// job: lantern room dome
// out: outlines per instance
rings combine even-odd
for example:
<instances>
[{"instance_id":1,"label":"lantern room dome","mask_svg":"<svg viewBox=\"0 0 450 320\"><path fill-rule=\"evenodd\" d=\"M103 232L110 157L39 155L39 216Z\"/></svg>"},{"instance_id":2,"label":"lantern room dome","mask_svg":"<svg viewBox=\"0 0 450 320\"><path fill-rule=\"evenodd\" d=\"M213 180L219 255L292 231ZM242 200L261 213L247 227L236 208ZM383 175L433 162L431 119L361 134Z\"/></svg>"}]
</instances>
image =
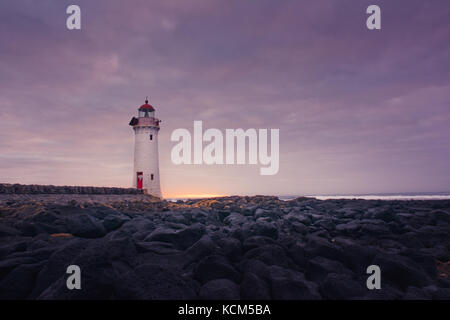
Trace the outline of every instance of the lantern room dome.
<instances>
[{"instance_id":1,"label":"lantern room dome","mask_svg":"<svg viewBox=\"0 0 450 320\"><path fill-rule=\"evenodd\" d=\"M146 99L145 102L146 103L142 105L139 109L140 110L146 110L152 112L150 111L155 111L154 107L152 105L148 104L148 99Z\"/></svg>"}]
</instances>

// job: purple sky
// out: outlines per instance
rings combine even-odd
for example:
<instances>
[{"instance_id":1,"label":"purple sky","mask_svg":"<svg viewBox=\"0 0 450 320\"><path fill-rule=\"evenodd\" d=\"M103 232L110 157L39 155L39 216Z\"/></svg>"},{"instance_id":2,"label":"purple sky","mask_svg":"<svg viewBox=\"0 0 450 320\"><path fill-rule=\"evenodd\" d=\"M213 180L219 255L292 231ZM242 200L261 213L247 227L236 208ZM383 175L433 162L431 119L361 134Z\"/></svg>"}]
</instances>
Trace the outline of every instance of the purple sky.
<instances>
[{"instance_id":1,"label":"purple sky","mask_svg":"<svg viewBox=\"0 0 450 320\"><path fill-rule=\"evenodd\" d=\"M226 0L140 1L94 0L49 1L1 0L0 8L0 182L70 185L131 186L134 132L127 124L148 95L162 123L159 142L162 193L166 196L190 194L301 194L415 192L450 191L450 2L446 0L371 1L361 0ZM212 166L172 165L170 158L171 147L170 135L175 128L192 128L194 120L203 120L203 128L280 128L280 170L276 176L259 176L259 165ZM382 31L370 31L365 27L366 7L376 3L382 8ZM66 6L77 3L82 9L82 31L66 30Z\"/></svg>"}]
</instances>

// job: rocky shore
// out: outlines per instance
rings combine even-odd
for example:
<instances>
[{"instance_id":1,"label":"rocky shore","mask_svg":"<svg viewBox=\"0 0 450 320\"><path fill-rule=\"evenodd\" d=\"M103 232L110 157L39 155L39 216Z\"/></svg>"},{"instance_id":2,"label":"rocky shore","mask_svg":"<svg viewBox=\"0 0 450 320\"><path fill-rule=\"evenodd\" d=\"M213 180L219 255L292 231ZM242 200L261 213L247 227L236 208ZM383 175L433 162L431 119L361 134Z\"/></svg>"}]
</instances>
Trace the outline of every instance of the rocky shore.
<instances>
[{"instance_id":1,"label":"rocky shore","mask_svg":"<svg viewBox=\"0 0 450 320\"><path fill-rule=\"evenodd\" d=\"M153 199L104 199L100 202L73 200L65 203L37 200L33 198L15 198L11 195L0 202L0 299L450 299L450 201L319 200L311 198L299 198L289 201L282 201L275 197L230 197L172 203ZM77 265L81 268L82 290L68 290L66 286L68 265ZM367 266L375 264L381 268L381 290L370 290L366 288Z\"/></svg>"}]
</instances>

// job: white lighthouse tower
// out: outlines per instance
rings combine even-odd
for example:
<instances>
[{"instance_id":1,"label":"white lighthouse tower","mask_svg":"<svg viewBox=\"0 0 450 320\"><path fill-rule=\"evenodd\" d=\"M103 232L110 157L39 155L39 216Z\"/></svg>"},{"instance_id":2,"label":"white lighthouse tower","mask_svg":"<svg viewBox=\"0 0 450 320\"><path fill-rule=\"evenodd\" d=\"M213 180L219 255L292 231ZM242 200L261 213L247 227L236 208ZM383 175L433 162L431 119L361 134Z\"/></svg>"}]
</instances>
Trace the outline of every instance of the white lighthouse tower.
<instances>
[{"instance_id":1,"label":"white lighthouse tower","mask_svg":"<svg viewBox=\"0 0 450 320\"><path fill-rule=\"evenodd\" d=\"M146 99L144 104L138 109L138 117L133 117L130 122L129 125L133 127L135 134L134 166L133 175L133 188L142 189L153 196L161 197L159 167L158 142L158 136L160 119L155 118L155 109L148 103L148 99Z\"/></svg>"}]
</instances>

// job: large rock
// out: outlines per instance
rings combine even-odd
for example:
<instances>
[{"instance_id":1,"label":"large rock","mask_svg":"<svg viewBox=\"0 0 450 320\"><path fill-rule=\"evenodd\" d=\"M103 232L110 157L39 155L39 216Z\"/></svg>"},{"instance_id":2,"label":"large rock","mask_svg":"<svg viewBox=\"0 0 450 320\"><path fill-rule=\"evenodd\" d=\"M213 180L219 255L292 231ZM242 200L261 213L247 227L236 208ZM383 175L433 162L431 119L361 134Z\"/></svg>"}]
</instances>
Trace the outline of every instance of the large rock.
<instances>
[{"instance_id":1,"label":"large rock","mask_svg":"<svg viewBox=\"0 0 450 320\"><path fill-rule=\"evenodd\" d=\"M184 252L183 257L184 267L194 262L197 262L208 256L212 255L215 252L219 252L220 249L218 245L213 241L209 235L205 234L202 238L195 243Z\"/></svg>"},{"instance_id":2,"label":"large rock","mask_svg":"<svg viewBox=\"0 0 450 320\"><path fill-rule=\"evenodd\" d=\"M78 214L67 218L67 226L70 233L76 236L87 238L97 238L102 237L107 233L101 221L87 214Z\"/></svg>"},{"instance_id":3,"label":"large rock","mask_svg":"<svg viewBox=\"0 0 450 320\"><path fill-rule=\"evenodd\" d=\"M432 299L437 300L450 300L450 288L441 288L434 285L431 285L424 288L423 289L424 292L430 296L431 296Z\"/></svg>"},{"instance_id":4,"label":"large rock","mask_svg":"<svg viewBox=\"0 0 450 320\"><path fill-rule=\"evenodd\" d=\"M332 260L340 260L343 255L342 249L338 247L335 243L328 240L324 238L313 235L307 237L307 242L305 246L305 250L310 257L320 256L325 257Z\"/></svg>"},{"instance_id":5,"label":"large rock","mask_svg":"<svg viewBox=\"0 0 450 320\"><path fill-rule=\"evenodd\" d=\"M269 287L266 282L252 272L246 272L243 277L242 282L240 286L240 291L241 299L246 300L267 300L271 299Z\"/></svg>"},{"instance_id":6,"label":"large rock","mask_svg":"<svg viewBox=\"0 0 450 320\"><path fill-rule=\"evenodd\" d=\"M394 210L388 205L385 206L371 209L368 211L372 213L372 218L375 219L380 219L386 222L389 222L396 219L396 215Z\"/></svg>"},{"instance_id":7,"label":"large rock","mask_svg":"<svg viewBox=\"0 0 450 320\"><path fill-rule=\"evenodd\" d=\"M399 252L402 256L408 257L406 258L413 260L420 268L426 272L431 279L436 279L438 275L438 272L436 264L436 257L430 254L423 251L420 251L416 249L406 249Z\"/></svg>"},{"instance_id":8,"label":"large rock","mask_svg":"<svg viewBox=\"0 0 450 320\"><path fill-rule=\"evenodd\" d=\"M215 279L217 280L212 280L204 284L201 288L199 294L199 299L210 300L239 300L240 298L239 290L239 286L227 279Z\"/></svg>"},{"instance_id":9,"label":"large rock","mask_svg":"<svg viewBox=\"0 0 450 320\"><path fill-rule=\"evenodd\" d=\"M31 293L33 289L34 285L34 281L36 276L41 269L45 262L46 261L42 261L34 264L29 264L21 265L16 268L5 277L0 283L0 299L26 299Z\"/></svg>"},{"instance_id":10,"label":"large rock","mask_svg":"<svg viewBox=\"0 0 450 320\"><path fill-rule=\"evenodd\" d=\"M114 298L119 299L171 300L195 299L197 297L196 292L196 284L180 275L180 271L175 269L172 270L162 266L151 264L146 264L140 266L135 269L130 271L122 276L119 276L114 285Z\"/></svg>"},{"instance_id":11,"label":"large rock","mask_svg":"<svg viewBox=\"0 0 450 320\"><path fill-rule=\"evenodd\" d=\"M304 235L305 234L308 232L308 228L305 224L298 222L293 222L290 224L292 229L296 232Z\"/></svg>"},{"instance_id":12,"label":"large rock","mask_svg":"<svg viewBox=\"0 0 450 320\"><path fill-rule=\"evenodd\" d=\"M216 279L228 279L236 283L238 283L240 279L240 275L224 256L216 255L212 255L205 258L195 267L194 272L194 278L198 280L203 283Z\"/></svg>"},{"instance_id":13,"label":"large rock","mask_svg":"<svg viewBox=\"0 0 450 320\"><path fill-rule=\"evenodd\" d=\"M121 275L131 270L129 266L137 253L132 240L128 238L113 240L100 239L98 240L91 240L87 248L83 250L71 260L70 264L76 265L80 267L82 275L82 290L67 290L65 280L68 278L65 272L68 264L64 265L64 274L59 273L58 279L39 295L39 299L111 299L117 294L116 287Z\"/></svg>"},{"instance_id":14,"label":"large rock","mask_svg":"<svg viewBox=\"0 0 450 320\"><path fill-rule=\"evenodd\" d=\"M108 231L107 232L118 229L120 227L126 222L130 220L131 219L127 216L123 215L109 215L104 218L103 223L104 228Z\"/></svg>"},{"instance_id":15,"label":"large rock","mask_svg":"<svg viewBox=\"0 0 450 320\"><path fill-rule=\"evenodd\" d=\"M28 245L28 241L17 239L13 240L11 240L7 243L3 243L0 247L0 261L1 261L6 258L9 254L14 253L18 253L27 250ZM0 276L1 278L1 273Z\"/></svg>"},{"instance_id":16,"label":"large rock","mask_svg":"<svg viewBox=\"0 0 450 320\"><path fill-rule=\"evenodd\" d=\"M234 227L238 227L243 225L243 224L247 222L247 218L241 214L237 212L232 212L231 214L226 217L223 221L226 224Z\"/></svg>"},{"instance_id":17,"label":"large rock","mask_svg":"<svg viewBox=\"0 0 450 320\"><path fill-rule=\"evenodd\" d=\"M114 298L114 285L115 275L112 266L107 264L94 264L81 267L81 290L68 290L66 282L67 278L66 273L62 276L39 295L38 299L43 300L91 300L100 299L102 300Z\"/></svg>"},{"instance_id":18,"label":"large rock","mask_svg":"<svg viewBox=\"0 0 450 320\"><path fill-rule=\"evenodd\" d=\"M328 231L330 231L334 229L335 227L335 222L333 219L329 218L322 218L314 223L315 228L316 227L319 227Z\"/></svg>"},{"instance_id":19,"label":"large rock","mask_svg":"<svg viewBox=\"0 0 450 320\"><path fill-rule=\"evenodd\" d=\"M310 217L307 215L293 211L283 217L283 219L284 219L292 223L296 223L295 222L303 224L307 226L311 224L312 221Z\"/></svg>"},{"instance_id":20,"label":"large rock","mask_svg":"<svg viewBox=\"0 0 450 320\"><path fill-rule=\"evenodd\" d=\"M0 280L1 280L15 268L21 265L26 264L33 264L37 262L36 259L29 257L16 257L14 258L8 258L1 261L0 262Z\"/></svg>"},{"instance_id":21,"label":"large rock","mask_svg":"<svg viewBox=\"0 0 450 320\"><path fill-rule=\"evenodd\" d=\"M307 274L309 278L313 279L318 281L325 278L328 275L333 273L350 276L353 274L352 271L345 267L342 263L322 257L318 256L310 260L307 269Z\"/></svg>"},{"instance_id":22,"label":"large rock","mask_svg":"<svg viewBox=\"0 0 450 320\"><path fill-rule=\"evenodd\" d=\"M302 273L276 266L271 266L269 271L268 278L270 285L273 298L279 300L316 300L321 298L321 297L317 289L317 285L307 280Z\"/></svg>"},{"instance_id":23,"label":"large rock","mask_svg":"<svg viewBox=\"0 0 450 320\"><path fill-rule=\"evenodd\" d=\"M169 212L164 216L164 220L166 221L175 223L180 224L188 225L190 219L186 216L189 216L189 213L183 213L173 212Z\"/></svg>"},{"instance_id":24,"label":"large rock","mask_svg":"<svg viewBox=\"0 0 450 320\"><path fill-rule=\"evenodd\" d=\"M358 274L362 274L366 272L366 268L370 265L375 257L380 251L372 246L363 246L352 240L335 238L335 243L339 245L341 254L333 259L334 258L328 257L332 260L340 261L341 262L355 273Z\"/></svg>"},{"instance_id":25,"label":"large rock","mask_svg":"<svg viewBox=\"0 0 450 320\"><path fill-rule=\"evenodd\" d=\"M250 250L245 253L244 257L247 259L257 259L264 262L268 265L277 265L284 266L288 267L293 265L293 264L286 252L281 246L277 245L265 245Z\"/></svg>"},{"instance_id":26,"label":"large rock","mask_svg":"<svg viewBox=\"0 0 450 320\"><path fill-rule=\"evenodd\" d=\"M403 297L404 300L429 300L431 299L431 295L424 290L413 286L410 286L406 291L405 295Z\"/></svg>"},{"instance_id":27,"label":"large rock","mask_svg":"<svg viewBox=\"0 0 450 320\"><path fill-rule=\"evenodd\" d=\"M197 223L193 225L183 229L177 230L165 227L160 227L154 230L144 241L157 241L173 243L183 249L188 248L201 238L205 231L205 229L203 225Z\"/></svg>"},{"instance_id":28,"label":"large rock","mask_svg":"<svg viewBox=\"0 0 450 320\"><path fill-rule=\"evenodd\" d=\"M336 231L341 232L346 234L350 234L354 233L359 230L361 226L360 225L358 221L351 221L349 222L336 225Z\"/></svg>"},{"instance_id":29,"label":"large rock","mask_svg":"<svg viewBox=\"0 0 450 320\"><path fill-rule=\"evenodd\" d=\"M450 213L447 209L447 211L441 210L435 210L430 212L430 216L434 219L435 219L436 223L439 224L445 225L445 224L449 225L450 223Z\"/></svg>"},{"instance_id":30,"label":"large rock","mask_svg":"<svg viewBox=\"0 0 450 320\"><path fill-rule=\"evenodd\" d=\"M354 280L350 275L346 274L329 273L326 277L320 286L320 291L322 295L325 299L349 299L357 297L361 297L365 294L367 289L364 289L361 283Z\"/></svg>"},{"instance_id":31,"label":"large rock","mask_svg":"<svg viewBox=\"0 0 450 320\"><path fill-rule=\"evenodd\" d=\"M62 239L68 241L61 245L49 258L47 262L38 273L33 291L30 296L30 298L36 298L39 296L48 288L60 278L66 275L67 267L72 264L75 259L88 245L88 240L76 238Z\"/></svg>"},{"instance_id":32,"label":"large rock","mask_svg":"<svg viewBox=\"0 0 450 320\"><path fill-rule=\"evenodd\" d=\"M363 223L362 226L361 232L366 235L368 235L368 234L373 236L384 235L389 233L389 228L385 225L387 224L369 223Z\"/></svg>"},{"instance_id":33,"label":"large rock","mask_svg":"<svg viewBox=\"0 0 450 320\"><path fill-rule=\"evenodd\" d=\"M214 240L220 249L219 250L231 261L239 261L241 257L242 253L242 247L241 242L237 239L229 237L221 236L220 236Z\"/></svg>"},{"instance_id":34,"label":"large rock","mask_svg":"<svg viewBox=\"0 0 450 320\"><path fill-rule=\"evenodd\" d=\"M136 247L139 253L151 252L162 255L168 255L175 254L180 252L172 243L155 241L149 242L141 241L136 243Z\"/></svg>"},{"instance_id":35,"label":"large rock","mask_svg":"<svg viewBox=\"0 0 450 320\"><path fill-rule=\"evenodd\" d=\"M296 243L295 244L290 246L288 250L288 254L295 264L301 268L305 269L309 264L310 259L309 258L307 253L305 250L304 246L303 246Z\"/></svg>"},{"instance_id":36,"label":"large rock","mask_svg":"<svg viewBox=\"0 0 450 320\"><path fill-rule=\"evenodd\" d=\"M255 223L250 225L248 229L249 234L255 236L263 236L275 239L277 239L278 235L278 230L275 224L273 223L262 221L258 221Z\"/></svg>"},{"instance_id":37,"label":"large rock","mask_svg":"<svg viewBox=\"0 0 450 320\"><path fill-rule=\"evenodd\" d=\"M422 268L409 258L398 255L378 254L373 261L373 265L377 265L381 268L383 282L387 282L404 290L405 290L410 286L414 286L421 288L432 284L432 280Z\"/></svg>"},{"instance_id":38,"label":"large rock","mask_svg":"<svg viewBox=\"0 0 450 320\"><path fill-rule=\"evenodd\" d=\"M252 236L247 238L246 238L243 243L243 250L245 251L249 251L249 250L270 244L272 245L276 244L275 240L269 237L263 236Z\"/></svg>"},{"instance_id":39,"label":"large rock","mask_svg":"<svg viewBox=\"0 0 450 320\"><path fill-rule=\"evenodd\" d=\"M154 223L146 218L141 216L138 216L125 223L116 231L110 233L116 238L120 238L133 235L134 239L138 234L142 235L140 240L142 240L152 232L156 228Z\"/></svg>"},{"instance_id":40,"label":"large rock","mask_svg":"<svg viewBox=\"0 0 450 320\"><path fill-rule=\"evenodd\" d=\"M255 259L243 259L239 265L239 271L244 274L247 273L252 273L262 279L267 279L269 274L270 267L263 262L259 260Z\"/></svg>"},{"instance_id":41,"label":"large rock","mask_svg":"<svg viewBox=\"0 0 450 320\"><path fill-rule=\"evenodd\" d=\"M15 236L19 234L20 232L16 229L5 225L0 223L0 237L11 236Z\"/></svg>"}]
</instances>

